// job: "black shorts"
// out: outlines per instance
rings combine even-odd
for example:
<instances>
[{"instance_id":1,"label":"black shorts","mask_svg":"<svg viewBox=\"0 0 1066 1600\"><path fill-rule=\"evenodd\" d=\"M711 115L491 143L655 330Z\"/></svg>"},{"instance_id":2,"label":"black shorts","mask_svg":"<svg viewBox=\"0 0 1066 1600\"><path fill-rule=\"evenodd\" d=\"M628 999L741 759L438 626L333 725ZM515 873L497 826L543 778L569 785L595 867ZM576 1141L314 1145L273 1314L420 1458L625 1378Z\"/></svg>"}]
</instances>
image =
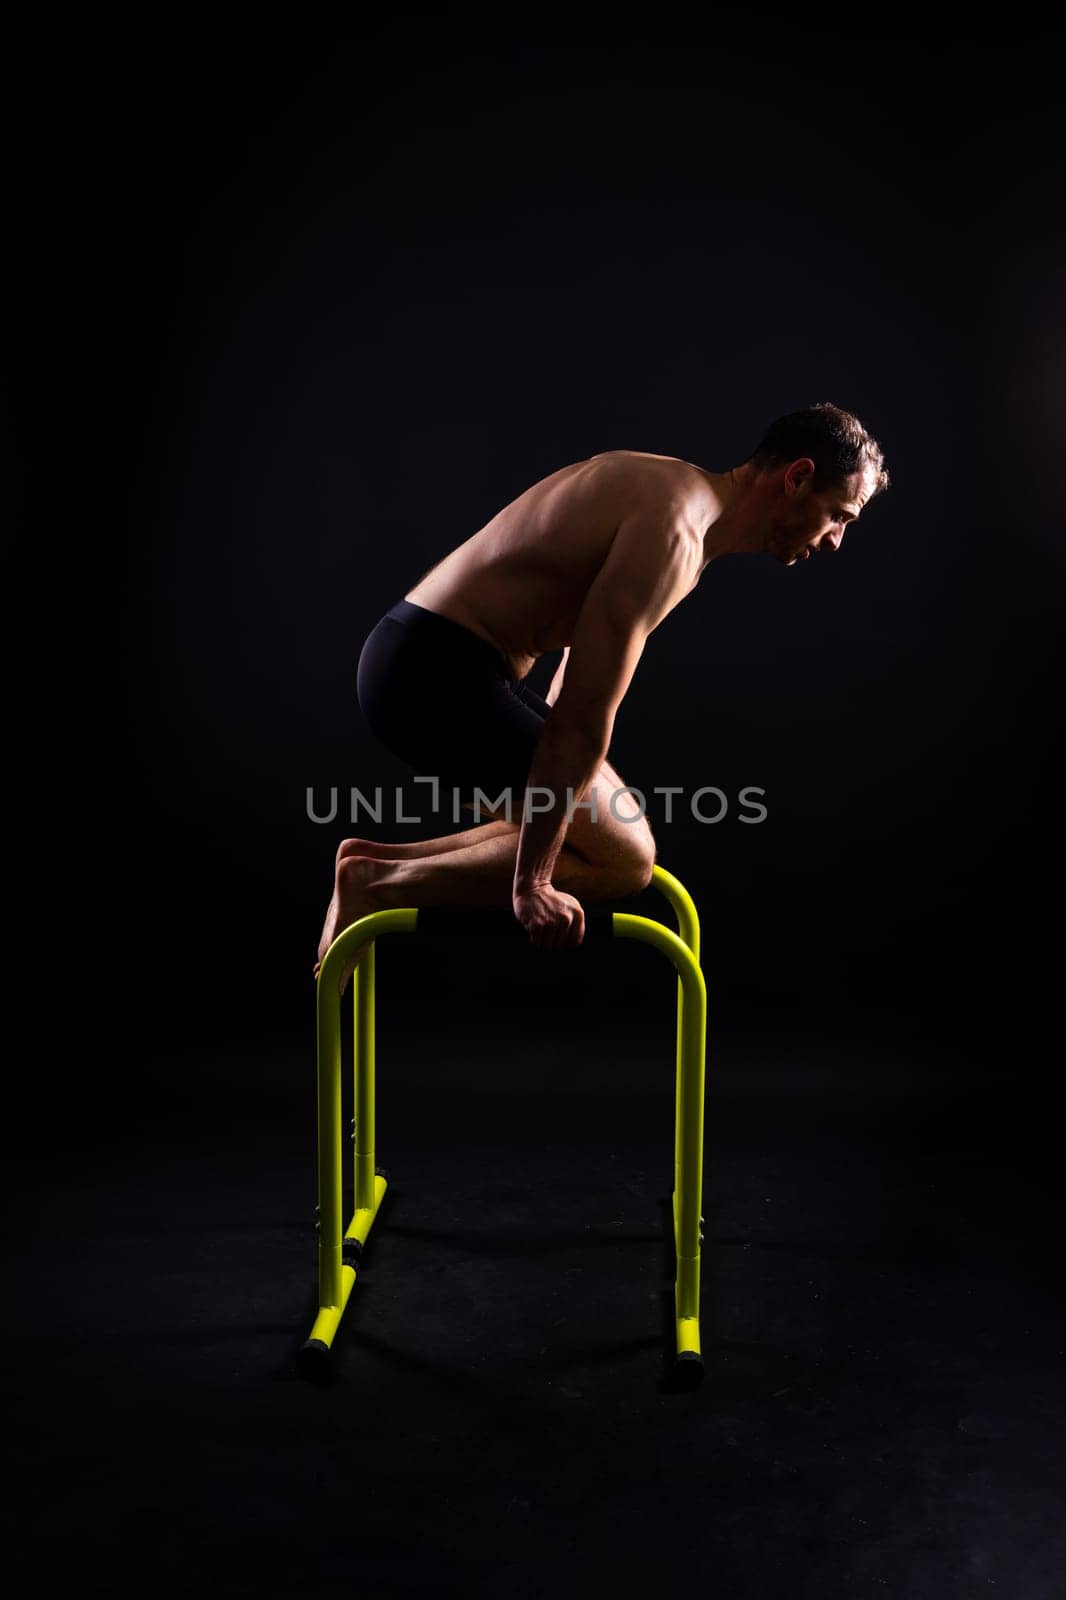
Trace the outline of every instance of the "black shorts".
<instances>
[{"instance_id":1,"label":"black shorts","mask_svg":"<svg viewBox=\"0 0 1066 1600\"><path fill-rule=\"evenodd\" d=\"M381 617L364 642L357 666L357 695L360 708L377 739L422 777L438 777L441 787L441 807L447 809L452 803L451 789L458 790L460 803L475 801L474 788L480 789L482 807L499 803L501 794L509 790L512 820L521 821L524 791L534 751L550 707L543 698L512 675L509 664L496 648L460 623L401 598Z\"/></svg>"}]
</instances>

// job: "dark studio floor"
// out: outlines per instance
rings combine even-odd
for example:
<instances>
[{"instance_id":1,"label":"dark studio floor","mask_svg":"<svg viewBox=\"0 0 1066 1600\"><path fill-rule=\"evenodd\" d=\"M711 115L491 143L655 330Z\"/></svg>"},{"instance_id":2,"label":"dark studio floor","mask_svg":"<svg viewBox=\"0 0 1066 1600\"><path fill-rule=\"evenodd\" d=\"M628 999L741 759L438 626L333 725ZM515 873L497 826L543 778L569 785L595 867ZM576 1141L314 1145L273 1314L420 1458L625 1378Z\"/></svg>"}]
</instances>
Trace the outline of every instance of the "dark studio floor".
<instances>
[{"instance_id":1,"label":"dark studio floor","mask_svg":"<svg viewBox=\"0 0 1066 1600\"><path fill-rule=\"evenodd\" d=\"M706 1379L693 1394L666 1387L671 1338L672 1029L627 1015L609 1040L583 1015L559 1041L561 995L548 995L517 1041L501 1019L475 1029L425 1010L392 1027L400 995L387 978L379 995L378 1159L392 1179L336 1343L334 1381L309 1384L293 1367L314 1315L313 1052L310 1039L285 1047L206 1048L156 1057L154 1132L130 1140L117 1117L83 1145L68 1127L57 1152L59 1187L34 1227L30 1151L14 1164L20 1211L7 1339L18 1500L10 1543L16 1566L82 1594L304 1595L330 1580L378 1594L534 1597L588 1589L635 1596L683 1583L731 1596L1051 1599L1064 1593L1063 1332L1048 1123L1004 1099L1010 1064L939 1038L858 1029L832 1037L795 1027L719 1029L712 1037L707 1095L702 1321Z\"/></svg>"}]
</instances>

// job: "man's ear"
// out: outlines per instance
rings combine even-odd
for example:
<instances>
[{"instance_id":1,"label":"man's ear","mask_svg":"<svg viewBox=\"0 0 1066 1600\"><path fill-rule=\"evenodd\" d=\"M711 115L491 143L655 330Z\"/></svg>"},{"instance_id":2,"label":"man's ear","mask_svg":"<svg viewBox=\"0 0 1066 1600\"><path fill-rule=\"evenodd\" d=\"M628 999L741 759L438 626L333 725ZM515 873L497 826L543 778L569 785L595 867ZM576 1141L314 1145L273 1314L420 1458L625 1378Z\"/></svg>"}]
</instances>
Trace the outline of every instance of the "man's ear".
<instances>
[{"instance_id":1,"label":"man's ear","mask_svg":"<svg viewBox=\"0 0 1066 1600\"><path fill-rule=\"evenodd\" d=\"M811 458L799 458L789 464L785 471L783 483L786 492L791 493L803 492L805 485L809 485L814 476L815 464Z\"/></svg>"}]
</instances>

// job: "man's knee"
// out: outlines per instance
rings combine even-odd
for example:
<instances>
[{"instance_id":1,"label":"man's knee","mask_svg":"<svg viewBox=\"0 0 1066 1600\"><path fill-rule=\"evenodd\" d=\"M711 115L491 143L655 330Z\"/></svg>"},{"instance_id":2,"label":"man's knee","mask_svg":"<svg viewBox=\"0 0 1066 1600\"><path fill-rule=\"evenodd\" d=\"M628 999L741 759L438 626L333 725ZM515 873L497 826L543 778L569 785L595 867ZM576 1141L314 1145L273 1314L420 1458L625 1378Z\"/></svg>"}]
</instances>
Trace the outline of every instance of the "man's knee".
<instances>
[{"instance_id":1,"label":"man's knee","mask_svg":"<svg viewBox=\"0 0 1066 1600\"><path fill-rule=\"evenodd\" d=\"M639 791L632 791L605 761L597 778L602 806L605 800L611 821L623 829L632 853L647 861L649 874L655 859L656 844L646 813L646 801Z\"/></svg>"},{"instance_id":2,"label":"man's knee","mask_svg":"<svg viewBox=\"0 0 1066 1600\"><path fill-rule=\"evenodd\" d=\"M653 840L640 835L613 849L604 868L614 884L614 892L620 895L641 893L652 881L655 862L655 849Z\"/></svg>"},{"instance_id":3,"label":"man's knee","mask_svg":"<svg viewBox=\"0 0 1066 1600\"><path fill-rule=\"evenodd\" d=\"M602 768L592 788L583 797L585 804L575 811L566 839L590 862L610 874L619 894L638 893L650 884L656 859L656 842L639 800L625 790L612 772L608 779Z\"/></svg>"},{"instance_id":4,"label":"man's knee","mask_svg":"<svg viewBox=\"0 0 1066 1600\"><path fill-rule=\"evenodd\" d=\"M650 828L644 817L638 821L623 825L629 838L629 849L625 852L624 865L625 875L631 886L626 892L638 893L650 885L656 860L656 844Z\"/></svg>"}]
</instances>

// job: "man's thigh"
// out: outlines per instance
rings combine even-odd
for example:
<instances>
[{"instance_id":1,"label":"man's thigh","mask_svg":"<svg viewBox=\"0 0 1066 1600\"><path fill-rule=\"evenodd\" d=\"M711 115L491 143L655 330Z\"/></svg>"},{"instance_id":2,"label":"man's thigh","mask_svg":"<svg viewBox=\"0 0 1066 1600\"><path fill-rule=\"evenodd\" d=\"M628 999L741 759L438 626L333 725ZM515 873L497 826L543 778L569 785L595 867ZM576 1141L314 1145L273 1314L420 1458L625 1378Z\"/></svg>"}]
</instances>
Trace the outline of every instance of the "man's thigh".
<instances>
[{"instance_id":1,"label":"man's thigh","mask_svg":"<svg viewBox=\"0 0 1066 1600\"><path fill-rule=\"evenodd\" d=\"M549 706L531 687L510 677L505 660L490 644L451 619L401 600L381 617L366 639L358 661L356 690L361 713L380 742L422 778L436 777L445 793L455 789L467 803L480 791L488 800L509 790L521 796Z\"/></svg>"},{"instance_id":2,"label":"man's thigh","mask_svg":"<svg viewBox=\"0 0 1066 1600\"><path fill-rule=\"evenodd\" d=\"M617 859L620 853L654 853L654 841L650 826L641 815L641 804L628 791L623 779L614 767L604 758L586 794L579 797L586 805L576 806L565 836L567 844L590 860ZM517 830L522 822L524 790L519 786L512 790L510 808L504 803L494 807L482 804L476 814L483 820L508 820ZM512 688L513 699L528 713L532 711L542 724L550 713L550 706L542 697L521 681ZM529 759L531 763L541 729L529 721L522 729L523 737L531 740ZM463 801L465 808L474 812L473 801ZM595 790L595 809L590 808Z\"/></svg>"}]
</instances>

